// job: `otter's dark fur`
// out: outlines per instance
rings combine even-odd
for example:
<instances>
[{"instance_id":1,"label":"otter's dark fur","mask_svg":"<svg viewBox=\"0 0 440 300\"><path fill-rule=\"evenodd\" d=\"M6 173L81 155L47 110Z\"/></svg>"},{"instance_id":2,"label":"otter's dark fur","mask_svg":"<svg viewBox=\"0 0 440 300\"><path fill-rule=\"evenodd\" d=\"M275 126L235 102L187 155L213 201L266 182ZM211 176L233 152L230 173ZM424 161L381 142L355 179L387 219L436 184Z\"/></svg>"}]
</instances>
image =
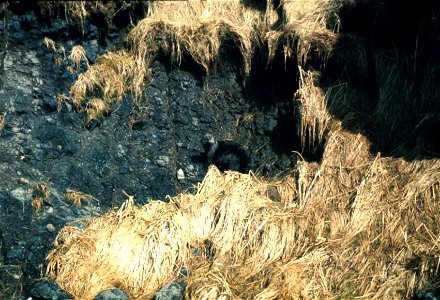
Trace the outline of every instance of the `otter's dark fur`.
<instances>
[{"instance_id":1,"label":"otter's dark fur","mask_svg":"<svg viewBox=\"0 0 440 300\"><path fill-rule=\"evenodd\" d=\"M232 171L237 171L243 173L247 173L251 170L252 161L251 157L247 150L240 144L236 142L230 141L216 141L211 134L206 134L203 139L202 143L205 151L206 160L207 166L213 164L221 171L231 170Z\"/></svg>"}]
</instances>

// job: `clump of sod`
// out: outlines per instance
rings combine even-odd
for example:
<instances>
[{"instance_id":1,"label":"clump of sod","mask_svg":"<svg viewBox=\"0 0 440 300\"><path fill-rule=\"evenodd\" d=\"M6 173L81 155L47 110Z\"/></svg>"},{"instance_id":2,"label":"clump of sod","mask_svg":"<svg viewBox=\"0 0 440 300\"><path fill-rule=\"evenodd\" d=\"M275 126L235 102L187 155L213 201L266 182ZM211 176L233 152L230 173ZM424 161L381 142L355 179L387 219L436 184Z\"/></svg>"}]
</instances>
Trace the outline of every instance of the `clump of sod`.
<instances>
[{"instance_id":1,"label":"clump of sod","mask_svg":"<svg viewBox=\"0 0 440 300\"><path fill-rule=\"evenodd\" d=\"M135 54L143 58L157 55L161 51L167 54L177 63L181 62L183 54L186 53L207 72L219 53L221 45L226 41L232 41L242 54L245 74L249 74L253 52L259 40L260 27L263 23L263 14L258 11L243 6L239 0L233 0L219 1L211 0L209 1L158 1L151 4L149 13L130 33L128 37Z\"/></svg>"},{"instance_id":2,"label":"clump of sod","mask_svg":"<svg viewBox=\"0 0 440 300\"><path fill-rule=\"evenodd\" d=\"M97 59L95 64L91 65L87 71L78 75L78 79L70 90L70 96L73 104L78 109L86 107L89 119L96 119L101 117L108 112L112 104L121 100L126 93L131 94L135 99L139 99L144 89L149 82L151 76L147 61L137 59L131 54L124 52L114 53L110 52L101 56Z\"/></svg>"}]
</instances>

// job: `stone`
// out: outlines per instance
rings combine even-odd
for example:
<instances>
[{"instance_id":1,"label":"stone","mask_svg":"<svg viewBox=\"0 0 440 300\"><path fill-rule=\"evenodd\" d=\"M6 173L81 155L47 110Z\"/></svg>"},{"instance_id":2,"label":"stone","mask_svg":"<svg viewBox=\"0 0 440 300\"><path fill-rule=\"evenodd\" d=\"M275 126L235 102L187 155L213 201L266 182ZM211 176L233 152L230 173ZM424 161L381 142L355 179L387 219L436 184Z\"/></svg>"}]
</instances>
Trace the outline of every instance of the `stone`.
<instances>
[{"instance_id":1,"label":"stone","mask_svg":"<svg viewBox=\"0 0 440 300\"><path fill-rule=\"evenodd\" d=\"M440 288L438 291L434 292L417 291L412 299L417 300L440 300Z\"/></svg>"},{"instance_id":2,"label":"stone","mask_svg":"<svg viewBox=\"0 0 440 300\"><path fill-rule=\"evenodd\" d=\"M169 160L170 160L168 156L160 155L162 156L159 156L157 161L156 162L158 166L163 167L167 166L169 164Z\"/></svg>"},{"instance_id":3,"label":"stone","mask_svg":"<svg viewBox=\"0 0 440 300\"><path fill-rule=\"evenodd\" d=\"M17 261L18 260L23 260L26 256L26 249L22 246L13 246L8 251L7 250L6 257L10 263L13 263Z\"/></svg>"},{"instance_id":4,"label":"stone","mask_svg":"<svg viewBox=\"0 0 440 300\"><path fill-rule=\"evenodd\" d=\"M119 167L119 174L127 174L129 172L129 168L125 165L123 165Z\"/></svg>"},{"instance_id":5,"label":"stone","mask_svg":"<svg viewBox=\"0 0 440 300\"><path fill-rule=\"evenodd\" d=\"M185 179L185 175L183 169L179 168L181 169L178 169L177 174L177 178L179 181L183 181Z\"/></svg>"},{"instance_id":6,"label":"stone","mask_svg":"<svg viewBox=\"0 0 440 300\"><path fill-rule=\"evenodd\" d=\"M50 300L73 299L73 297L67 293L59 289L58 285L56 283L52 281L48 282L42 281L37 281L34 285L31 290L31 295L36 299L46 300Z\"/></svg>"},{"instance_id":7,"label":"stone","mask_svg":"<svg viewBox=\"0 0 440 300\"><path fill-rule=\"evenodd\" d=\"M118 144L117 149L118 150L117 153L118 157L124 157L127 153L127 152L125 148L122 144Z\"/></svg>"},{"instance_id":8,"label":"stone","mask_svg":"<svg viewBox=\"0 0 440 300\"><path fill-rule=\"evenodd\" d=\"M30 184L30 182L27 178L21 177L18 179L18 183L23 184ZM21 176L21 172L17 171L17 175L20 176Z\"/></svg>"},{"instance_id":9,"label":"stone","mask_svg":"<svg viewBox=\"0 0 440 300\"><path fill-rule=\"evenodd\" d=\"M14 64L14 60L12 56L7 54L4 59L3 62L3 63L5 69L11 69Z\"/></svg>"},{"instance_id":10,"label":"stone","mask_svg":"<svg viewBox=\"0 0 440 300\"><path fill-rule=\"evenodd\" d=\"M54 228L53 224L50 223L46 225L46 227L47 231L51 232L55 232L55 226Z\"/></svg>"},{"instance_id":11,"label":"stone","mask_svg":"<svg viewBox=\"0 0 440 300\"><path fill-rule=\"evenodd\" d=\"M164 286L155 294L154 299L157 300L179 300L183 298L184 290L182 286L174 282L173 282Z\"/></svg>"},{"instance_id":12,"label":"stone","mask_svg":"<svg viewBox=\"0 0 440 300\"><path fill-rule=\"evenodd\" d=\"M195 117L192 117L191 121L192 119L192 125L196 127L199 125L199 119Z\"/></svg>"},{"instance_id":13,"label":"stone","mask_svg":"<svg viewBox=\"0 0 440 300\"><path fill-rule=\"evenodd\" d=\"M98 296L95 297L95 300L127 300L129 299L128 295L123 292L122 290L116 289L111 289L113 290L109 290L101 292Z\"/></svg>"},{"instance_id":14,"label":"stone","mask_svg":"<svg viewBox=\"0 0 440 300\"><path fill-rule=\"evenodd\" d=\"M28 200L30 200L30 193L28 193L25 189L21 188L17 188L10 192L10 193L12 197L20 201L24 202Z\"/></svg>"},{"instance_id":15,"label":"stone","mask_svg":"<svg viewBox=\"0 0 440 300\"><path fill-rule=\"evenodd\" d=\"M36 52L34 51L30 51L27 56L33 64L40 64L40 62L36 55Z\"/></svg>"}]
</instances>

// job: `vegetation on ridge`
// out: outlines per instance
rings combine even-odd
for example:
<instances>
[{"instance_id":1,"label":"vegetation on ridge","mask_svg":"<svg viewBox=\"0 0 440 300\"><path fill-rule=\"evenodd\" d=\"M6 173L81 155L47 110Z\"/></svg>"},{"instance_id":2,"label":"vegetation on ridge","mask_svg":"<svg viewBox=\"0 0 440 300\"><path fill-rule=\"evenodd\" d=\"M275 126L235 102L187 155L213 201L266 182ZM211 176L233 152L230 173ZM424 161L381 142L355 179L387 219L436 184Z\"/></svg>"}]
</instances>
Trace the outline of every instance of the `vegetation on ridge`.
<instances>
[{"instance_id":1,"label":"vegetation on ridge","mask_svg":"<svg viewBox=\"0 0 440 300\"><path fill-rule=\"evenodd\" d=\"M439 288L440 230L440 164L438 149L424 149L437 126L440 101L438 43L430 40L430 30L437 29L434 18L422 21L410 52L394 31L386 9L393 9L391 1L380 0L379 10L367 27L369 36L362 36L343 28L342 15L353 14L359 9L366 9L378 1L298 0L283 0L277 8L268 0L265 9L254 8L246 1L159 1L151 4L149 14L127 35L132 48L125 53L106 53L80 77L71 90L72 101L78 107L85 106L93 119L106 112L110 104L121 99L127 91L139 99L149 80L148 64L161 51L178 63L186 53L208 73L223 43L233 41L242 54L244 74L252 74L252 59L257 46L267 50L268 64L282 56L285 62L295 63L299 72L291 75L293 84L298 76L299 89L291 96L296 104L298 114L291 117L297 126L303 149L310 151L323 148L320 162L300 161L292 176L279 180L264 180L253 174L221 173L212 167L195 194L181 193L169 203L155 202L142 207L134 206L131 199L119 210L88 221L84 230L69 225L61 232L49 257L49 275L78 299L88 299L105 289L119 286L135 297L151 297L158 288L172 280L179 280L182 266L188 270L186 294L189 299L243 298L270 299L290 298L299 299L409 299L416 291ZM395 38L391 43L381 36L383 29L373 29L380 20ZM268 188L276 189L281 201L271 201ZM201 249L201 256L194 255L194 248Z\"/></svg>"}]
</instances>

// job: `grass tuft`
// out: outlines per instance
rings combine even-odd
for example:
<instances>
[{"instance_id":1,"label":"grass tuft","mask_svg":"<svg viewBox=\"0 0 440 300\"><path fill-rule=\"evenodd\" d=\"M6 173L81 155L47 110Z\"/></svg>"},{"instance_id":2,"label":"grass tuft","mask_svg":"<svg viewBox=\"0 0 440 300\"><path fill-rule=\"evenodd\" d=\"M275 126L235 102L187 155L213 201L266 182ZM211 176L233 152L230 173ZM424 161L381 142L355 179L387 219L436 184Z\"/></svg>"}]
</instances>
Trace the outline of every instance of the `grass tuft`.
<instances>
[{"instance_id":1,"label":"grass tuft","mask_svg":"<svg viewBox=\"0 0 440 300\"><path fill-rule=\"evenodd\" d=\"M73 62L77 69L78 70L80 69L81 61L84 61L88 67L89 65L85 50L82 46L78 45L73 46L73 47L69 56L69 60Z\"/></svg>"},{"instance_id":2,"label":"grass tuft","mask_svg":"<svg viewBox=\"0 0 440 300\"><path fill-rule=\"evenodd\" d=\"M328 0L316 0L312 1L296 0L282 0L280 7L282 10L281 26L275 30L270 31L265 35L269 45L269 59L273 59L279 47L281 46L285 57L297 57L299 65L304 66L308 62L310 53L315 52L317 57L324 64L331 53L338 37L336 33L339 31L340 22L337 14L341 6L340 1Z\"/></svg>"},{"instance_id":3,"label":"grass tuft","mask_svg":"<svg viewBox=\"0 0 440 300\"><path fill-rule=\"evenodd\" d=\"M0 134L2 133L4 126L7 114L5 111L4 113L0 114Z\"/></svg>"},{"instance_id":4,"label":"grass tuft","mask_svg":"<svg viewBox=\"0 0 440 300\"><path fill-rule=\"evenodd\" d=\"M98 58L95 64L91 66L86 72L79 74L78 79L70 90L70 96L75 107L78 109L85 107L89 114L89 119L99 117L108 112L111 108L111 104L121 101L123 96L127 93L131 94L135 99L139 99L145 87L150 79L150 72L148 68L148 64L142 60L137 60L130 54L123 52L117 53L108 53Z\"/></svg>"},{"instance_id":5,"label":"grass tuft","mask_svg":"<svg viewBox=\"0 0 440 300\"><path fill-rule=\"evenodd\" d=\"M98 202L100 201L90 195L79 191L68 189L65 194L64 197L74 205L76 206L80 206L82 205L82 201L87 201L91 202L95 201Z\"/></svg>"},{"instance_id":6,"label":"grass tuft","mask_svg":"<svg viewBox=\"0 0 440 300\"><path fill-rule=\"evenodd\" d=\"M228 41L232 41L242 54L244 73L249 75L252 56L255 47L259 41L258 37L263 15L257 11L244 7L239 0L229 0L219 1L215 0L205 1L191 0L193 1L159 1L151 3L149 15L140 22L130 33L128 37L132 45L134 54L142 58L148 58L153 57L161 51L169 55L179 65L185 53L189 54L204 70L208 72L219 53L221 45Z\"/></svg>"},{"instance_id":7,"label":"grass tuft","mask_svg":"<svg viewBox=\"0 0 440 300\"><path fill-rule=\"evenodd\" d=\"M327 97L324 91L319 86L320 73L316 71L305 71L303 68L299 67L299 71L300 83L299 88L296 93L296 98L299 104L298 133L300 137L303 150L307 149L309 151L315 152L314 149L323 144L325 136L329 129L331 117L327 109Z\"/></svg>"},{"instance_id":8,"label":"grass tuft","mask_svg":"<svg viewBox=\"0 0 440 300\"><path fill-rule=\"evenodd\" d=\"M222 174L215 168L211 168L195 194L181 194L168 203L154 202L142 207L134 206L132 197L118 212L111 212L89 221L83 230L73 227L65 227L57 238L54 249L49 255L48 273L63 288L79 299L92 298L101 291L118 285L134 298L151 297L160 286L178 278L182 266L188 270L186 297L190 299L216 298L226 296L234 298L276 299L285 298L330 299L341 297L358 297L362 299L404 299L417 290L432 286L440 250L437 220L440 216L440 160L410 163L397 159L370 156L368 141L362 135L348 133L335 125L329 136L322 164L301 162L296 176L281 182L267 182L252 175L229 172ZM281 201L273 201L266 195L275 186L280 192Z\"/></svg>"}]
</instances>

